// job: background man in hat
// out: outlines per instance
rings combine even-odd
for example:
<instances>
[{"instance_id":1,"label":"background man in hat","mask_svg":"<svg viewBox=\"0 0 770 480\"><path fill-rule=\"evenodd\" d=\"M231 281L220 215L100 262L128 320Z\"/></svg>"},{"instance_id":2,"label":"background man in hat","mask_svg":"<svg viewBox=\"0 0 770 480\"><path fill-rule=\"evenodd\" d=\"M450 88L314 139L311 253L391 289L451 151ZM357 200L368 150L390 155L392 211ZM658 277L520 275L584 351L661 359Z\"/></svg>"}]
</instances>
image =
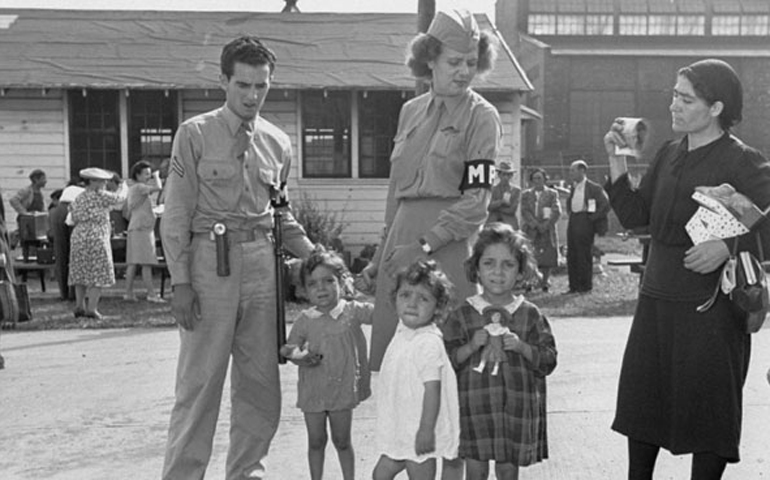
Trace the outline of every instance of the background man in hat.
<instances>
[{"instance_id":1,"label":"background man in hat","mask_svg":"<svg viewBox=\"0 0 770 480\"><path fill-rule=\"evenodd\" d=\"M572 181L567 206L569 217L567 232L567 258L569 285L569 293L585 293L592 290L593 263L592 250L596 233L602 235L607 232L607 215L609 211L609 201L607 195L602 187L586 177L587 165L584 160L575 160L570 167L569 174Z\"/></svg>"},{"instance_id":2,"label":"background man in hat","mask_svg":"<svg viewBox=\"0 0 770 480\"><path fill-rule=\"evenodd\" d=\"M498 180L497 184L492 189L491 200L488 209L489 213L488 222L503 222L512 226L515 230L519 230L519 224L517 215L521 194L521 188L512 184L513 175L515 171L509 162L504 161L499 163L496 169Z\"/></svg>"},{"instance_id":3,"label":"background man in hat","mask_svg":"<svg viewBox=\"0 0 770 480\"><path fill-rule=\"evenodd\" d=\"M176 388L176 400L171 416L163 478L183 480L203 478L210 457L224 380L232 357L231 390L231 430L226 472L227 480L263 478L263 460L279 423L281 402L277 348L275 262L271 230L273 218L272 196L283 213L284 241L290 252L304 259L314 247L291 214L284 190L292 155L290 137L259 115L272 81L276 58L256 37L246 36L231 41L222 51L220 80L227 99L222 107L187 120L177 129L167 183L161 234L173 286L172 313L180 326L180 348ZM229 248L229 254L217 246Z\"/></svg>"}]
</instances>

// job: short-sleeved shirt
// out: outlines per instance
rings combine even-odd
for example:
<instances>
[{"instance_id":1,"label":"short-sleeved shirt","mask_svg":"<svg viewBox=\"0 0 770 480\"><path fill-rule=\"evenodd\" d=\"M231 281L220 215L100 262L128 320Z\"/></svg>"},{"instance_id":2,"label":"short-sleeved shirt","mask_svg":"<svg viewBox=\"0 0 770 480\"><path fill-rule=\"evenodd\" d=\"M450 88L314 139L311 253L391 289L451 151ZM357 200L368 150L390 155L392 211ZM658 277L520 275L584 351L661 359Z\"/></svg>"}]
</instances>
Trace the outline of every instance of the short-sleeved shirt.
<instances>
[{"instance_id":1,"label":"short-sleeved shirt","mask_svg":"<svg viewBox=\"0 0 770 480\"><path fill-rule=\"evenodd\" d=\"M455 375L443 344L441 332L434 323L413 330L399 322L396 332L385 354L379 376L377 390L377 410L376 435L379 452L394 460L408 460L420 462L430 458L456 458L460 435L458 393ZM425 389L424 383L437 380L441 382L440 406L435 428L435 452L418 456L415 451L416 436L420 423Z\"/></svg>"}]
</instances>

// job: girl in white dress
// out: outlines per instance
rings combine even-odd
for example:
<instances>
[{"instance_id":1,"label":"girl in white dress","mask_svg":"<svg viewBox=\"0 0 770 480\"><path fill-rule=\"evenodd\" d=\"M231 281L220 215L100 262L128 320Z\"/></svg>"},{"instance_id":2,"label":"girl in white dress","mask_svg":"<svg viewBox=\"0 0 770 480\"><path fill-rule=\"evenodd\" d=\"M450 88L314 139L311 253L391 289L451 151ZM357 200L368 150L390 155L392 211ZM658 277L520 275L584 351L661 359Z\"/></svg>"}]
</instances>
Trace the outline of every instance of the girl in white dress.
<instances>
[{"instance_id":1,"label":"girl in white dress","mask_svg":"<svg viewBox=\"0 0 770 480\"><path fill-rule=\"evenodd\" d=\"M443 319L450 301L450 282L434 261L417 261L397 275L393 297L399 319L396 332L385 353L377 386L377 443L381 455L373 473L374 480L392 480L397 474L405 469L410 480L434 479L437 471L436 458L443 458L443 478L460 471L461 466L456 459L459 443L459 417L458 392L455 374L446 352L441 332L435 322Z\"/></svg>"}]
</instances>

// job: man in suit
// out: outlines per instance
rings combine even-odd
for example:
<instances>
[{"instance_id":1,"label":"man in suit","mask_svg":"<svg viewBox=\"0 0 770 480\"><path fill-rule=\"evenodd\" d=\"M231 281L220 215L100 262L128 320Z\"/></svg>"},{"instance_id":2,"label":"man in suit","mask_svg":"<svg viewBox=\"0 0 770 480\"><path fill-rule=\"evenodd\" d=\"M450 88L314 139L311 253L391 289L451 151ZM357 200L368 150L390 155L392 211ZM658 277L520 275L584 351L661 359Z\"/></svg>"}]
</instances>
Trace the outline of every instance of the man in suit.
<instances>
[{"instance_id":1,"label":"man in suit","mask_svg":"<svg viewBox=\"0 0 770 480\"><path fill-rule=\"evenodd\" d=\"M601 186L586 177L587 165L584 160L575 160L570 167L570 177L572 181L567 206L569 217L567 232L567 260L569 283L569 293L586 293L592 291L592 277L593 273L592 252L595 234L605 234L607 229L607 215L610 207L607 195Z\"/></svg>"}]
</instances>

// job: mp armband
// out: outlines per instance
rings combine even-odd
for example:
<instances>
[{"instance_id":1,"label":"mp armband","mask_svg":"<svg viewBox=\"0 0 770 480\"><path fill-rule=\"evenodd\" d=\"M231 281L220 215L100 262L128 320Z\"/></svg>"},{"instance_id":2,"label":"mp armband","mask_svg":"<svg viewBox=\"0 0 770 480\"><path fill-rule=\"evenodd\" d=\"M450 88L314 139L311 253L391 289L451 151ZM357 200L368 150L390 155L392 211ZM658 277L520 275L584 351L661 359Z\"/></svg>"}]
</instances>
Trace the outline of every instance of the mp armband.
<instances>
[{"instance_id":1,"label":"mp armband","mask_svg":"<svg viewBox=\"0 0 770 480\"><path fill-rule=\"evenodd\" d=\"M463 178L459 187L461 193L468 189L482 188L485 189L491 189L494 181L495 171L495 161L486 159L467 160L464 165Z\"/></svg>"},{"instance_id":2,"label":"mp armband","mask_svg":"<svg viewBox=\"0 0 770 480\"><path fill-rule=\"evenodd\" d=\"M274 185L270 187L270 191L271 205L274 208L281 208L289 206L288 191L286 182L282 182L279 187Z\"/></svg>"}]
</instances>

